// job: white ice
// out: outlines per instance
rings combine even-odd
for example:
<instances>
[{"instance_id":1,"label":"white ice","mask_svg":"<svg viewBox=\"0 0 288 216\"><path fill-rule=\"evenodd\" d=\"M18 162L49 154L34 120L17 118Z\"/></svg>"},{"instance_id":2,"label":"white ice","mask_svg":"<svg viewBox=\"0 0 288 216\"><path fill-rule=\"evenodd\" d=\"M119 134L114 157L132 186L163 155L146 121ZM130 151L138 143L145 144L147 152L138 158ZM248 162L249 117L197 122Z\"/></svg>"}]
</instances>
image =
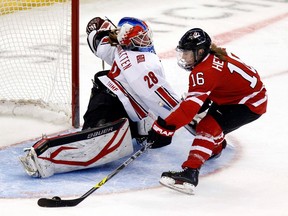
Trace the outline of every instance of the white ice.
<instances>
[{"instance_id":1,"label":"white ice","mask_svg":"<svg viewBox=\"0 0 288 216\"><path fill-rule=\"evenodd\" d=\"M288 216L288 147L285 145L288 131L287 123L288 87L287 43L288 33L288 1L257 0L253 1L245 0L193 0L163 0L160 4L154 0L136 0L123 1L111 0L81 0L81 7L81 117L85 110L88 102L92 78L94 73L101 69L101 62L94 57L86 44L85 31L86 23L95 16L107 16L116 23L122 16L134 16L148 20L154 32L156 50L163 58L163 62L169 82L181 94L187 90L187 73L176 66L176 58L166 58L164 54L173 50L181 36L190 28L200 27L207 31L217 41L240 57L248 64L256 68L262 77L268 91L269 100L267 113L258 120L228 135L227 139L239 143L237 157L233 163L220 171L202 178L193 197L160 187L138 191L100 195L96 192L81 203L77 207L69 208L46 209L37 206L37 198L25 199L14 199L4 198L0 199L0 209L1 215L36 215L47 216L111 215L140 216L145 215L154 216L165 215L174 216L201 215L241 216L245 215L254 216ZM67 129L69 125L57 125L29 118L10 116L0 116L0 147L8 146L46 134L54 133ZM222 42L218 35L225 33L230 36L231 41ZM158 164L150 164L152 169ZM182 140L176 140L179 145ZM6 162L0 159L2 164ZM243 33L241 37L236 36Z\"/></svg>"}]
</instances>

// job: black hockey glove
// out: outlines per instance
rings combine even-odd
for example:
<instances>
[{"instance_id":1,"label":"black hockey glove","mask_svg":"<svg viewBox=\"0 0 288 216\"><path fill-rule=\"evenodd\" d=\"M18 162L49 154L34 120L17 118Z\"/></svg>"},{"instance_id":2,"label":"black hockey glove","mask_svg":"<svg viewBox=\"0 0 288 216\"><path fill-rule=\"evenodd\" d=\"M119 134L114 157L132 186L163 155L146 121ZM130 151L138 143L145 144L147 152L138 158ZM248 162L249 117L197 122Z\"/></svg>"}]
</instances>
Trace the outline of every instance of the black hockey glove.
<instances>
[{"instance_id":1,"label":"black hockey glove","mask_svg":"<svg viewBox=\"0 0 288 216\"><path fill-rule=\"evenodd\" d=\"M148 133L147 143L148 142L153 142L152 146L151 147L152 149L156 148L160 148L170 144L172 140L172 135L173 137L176 128L175 126L167 125L165 121L160 117L158 117L157 121L154 122L151 129Z\"/></svg>"}]
</instances>

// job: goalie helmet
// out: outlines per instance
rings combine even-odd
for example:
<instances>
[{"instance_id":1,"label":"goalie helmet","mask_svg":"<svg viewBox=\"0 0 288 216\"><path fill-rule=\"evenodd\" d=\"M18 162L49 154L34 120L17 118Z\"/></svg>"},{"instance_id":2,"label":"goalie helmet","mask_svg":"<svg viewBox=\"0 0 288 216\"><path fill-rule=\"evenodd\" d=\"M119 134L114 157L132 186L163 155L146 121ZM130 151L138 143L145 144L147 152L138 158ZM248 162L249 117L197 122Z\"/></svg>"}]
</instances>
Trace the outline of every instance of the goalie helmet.
<instances>
[{"instance_id":1,"label":"goalie helmet","mask_svg":"<svg viewBox=\"0 0 288 216\"><path fill-rule=\"evenodd\" d=\"M145 52L154 52L155 54L152 37L152 32L151 30L145 22L139 19L131 17L125 17L120 20L118 24L118 28L117 39L120 45L125 49L136 51Z\"/></svg>"},{"instance_id":2,"label":"goalie helmet","mask_svg":"<svg viewBox=\"0 0 288 216\"><path fill-rule=\"evenodd\" d=\"M184 34L180 40L176 49L177 53L177 62L179 66L187 70L191 71L192 67L193 68L205 58L210 51L211 42L211 38L209 36L206 32L199 28L193 28L188 31Z\"/></svg>"}]
</instances>

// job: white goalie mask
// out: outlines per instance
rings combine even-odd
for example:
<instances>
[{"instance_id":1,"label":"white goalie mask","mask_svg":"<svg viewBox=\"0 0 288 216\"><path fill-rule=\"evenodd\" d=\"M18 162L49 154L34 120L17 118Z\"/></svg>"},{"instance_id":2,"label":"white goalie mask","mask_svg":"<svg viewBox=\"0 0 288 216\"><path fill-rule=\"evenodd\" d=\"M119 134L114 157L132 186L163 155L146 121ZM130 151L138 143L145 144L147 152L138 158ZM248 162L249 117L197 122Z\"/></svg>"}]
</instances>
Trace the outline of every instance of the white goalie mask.
<instances>
[{"instance_id":1,"label":"white goalie mask","mask_svg":"<svg viewBox=\"0 0 288 216\"><path fill-rule=\"evenodd\" d=\"M125 49L126 49L143 52L155 52L154 49L152 36L152 32L151 30L145 22L136 18L128 17L124 17L119 21L118 26L117 39L120 45Z\"/></svg>"}]
</instances>

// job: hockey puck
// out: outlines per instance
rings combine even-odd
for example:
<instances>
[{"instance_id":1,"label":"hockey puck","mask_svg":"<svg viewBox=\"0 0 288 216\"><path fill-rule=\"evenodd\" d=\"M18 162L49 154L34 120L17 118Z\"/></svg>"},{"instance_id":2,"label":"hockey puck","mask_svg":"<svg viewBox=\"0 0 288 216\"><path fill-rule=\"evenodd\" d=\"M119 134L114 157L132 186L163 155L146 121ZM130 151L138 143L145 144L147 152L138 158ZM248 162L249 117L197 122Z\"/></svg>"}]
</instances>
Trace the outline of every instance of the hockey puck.
<instances>
[{"instance_id":1,"label":"hockey puck","mask_svg":"<svg viewBox=\"0 0 288 216\"><path fill-rule=\"evenodd\" d=\"M51 199L57 201L61 201L61 198L57 196L55 196Z\"/></svg>"}]
</instances>

